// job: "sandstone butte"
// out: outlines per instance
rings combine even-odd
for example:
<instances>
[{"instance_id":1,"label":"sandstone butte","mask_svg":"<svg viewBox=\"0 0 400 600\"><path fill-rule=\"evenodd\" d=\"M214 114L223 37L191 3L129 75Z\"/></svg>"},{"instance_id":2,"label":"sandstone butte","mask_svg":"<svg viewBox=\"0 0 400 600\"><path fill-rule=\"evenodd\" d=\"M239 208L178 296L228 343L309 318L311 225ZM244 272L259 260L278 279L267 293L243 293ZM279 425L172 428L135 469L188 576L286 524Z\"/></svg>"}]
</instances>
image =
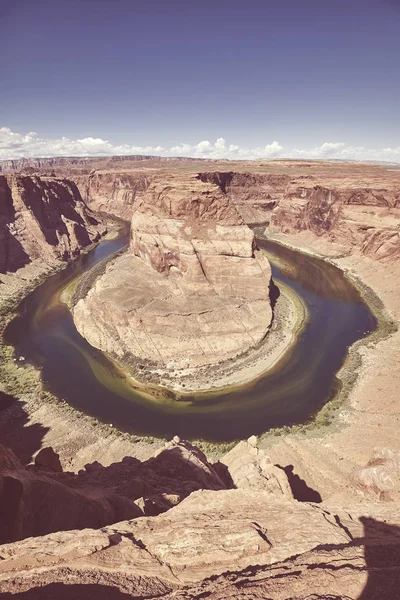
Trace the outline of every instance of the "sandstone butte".
<instances>
[{"instance_id":1,"label":"sandstone butte","mask_svg":"<svg viewBox=\"0 0 400 600\"><path fill-rule=\"evenodd\" d=\"M115 434L104 436L101 429L57 406L46 405L26 394L23 400L0 393L0 440L15 451L0 448L0 598L204 599L281 599L290 600L397 598L400 590L400 536L399 369L400 333L392 329L388 336L359 350L358 378L347 402L336 416L334 427L307 436L291 432L259 443L253 436L213 462L194 446L177 438L166 444L136 444ZM400 244L400 171L372 165L285 161L241 163L160 160L149 157L101 159L45 159L0 164L5 173L0 178L0 299L3 312L45 275L76 255L105 232L109 215L133 221L130 250L124 258L148 269L152 280L174 282L175 292L188 294L191 287L208 289L215 271L198 271L203 259L220 268L225 260L219 246L210 253L210 242L225 242L216 235L220 219L239 236L231 240L255 249L244 223L266 227L269 235L298 248L324 255L378 293L391 320L399 320ZM199 186L217 198L219 217L202 219L200 210L182 219L181 206L199 196ZM169 206L170 190L164 192L166 184L178 200L171 215ZM200 261L190 246L191 239L200 240ZM238 258L258 264L256 251L253 257ZM173 241L167 221L175 221ZM197 236L187 235L186 228L191 227ZM113 264L105 274L111 276Z\"/></svg>"},{"instance_id":2,"label":"sandstone butte","mask_svg":"<svg viewBox=\"0 0 400 600\"><path fill-rule=\"evenodd\" d=\"M131 356L142 361L150 361L170 370L209 366L234 357L256 345L265 337L271 323L272 313L269 295L271 272L268 260L256 247L254 234L247 226L230 199L218 186L193 175L164 176L153 180L146 191L137 195L132 219L130 247L128 252L114 261L102 277L97 278L94 286L85 297L78 302L74 310L74 320L79 331L92 345L105 351L117 358Z\"/></svg>"}]
</instances>

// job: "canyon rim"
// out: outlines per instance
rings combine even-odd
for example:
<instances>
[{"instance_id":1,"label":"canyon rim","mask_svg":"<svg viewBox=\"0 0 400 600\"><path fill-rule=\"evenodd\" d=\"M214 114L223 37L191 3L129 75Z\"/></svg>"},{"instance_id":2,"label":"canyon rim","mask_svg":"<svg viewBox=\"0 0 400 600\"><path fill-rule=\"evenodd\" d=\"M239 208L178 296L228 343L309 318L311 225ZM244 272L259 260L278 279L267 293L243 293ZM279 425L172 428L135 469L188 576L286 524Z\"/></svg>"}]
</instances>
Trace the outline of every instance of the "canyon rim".
<instances>
[{"instance_id":1,"label":"canyon rim","mask_svg":"<svg viewBox=\"0 0 400 600\"><path fill-rule=\"evenodd\" d=\"M253 232L301 251L323 256L343 270L371 306L379 323L376 331L349 351L356 377L345 400L325 406L315 425L278 431L225 447L190 444L177 437L167 442L121 434L109 424L100 424L44 393L38 372L3 346L0 428L2 438L1 479L2 515L0 557L0 591L6 597L52 597L57 594L155 598L243 598L361 597L395 597L399 565L382 557L397 556L399 544L398 368L398 319L400 172L362 164L283 161L223 163L134 158L118 160L34 160L2 165L2 255L1 292L3 332L22 297L50 275L119 227L117 219L132 223L129 247L89 276L72 311L78 327L91 343L119 359L123 343L149 368L160 369L151 348L163 349L162 367L172 361L176 382L190 369L213 369L213 363L253 352L263 338L268 339L275 308L270 296L271 272L268 259L257 246ZM180 356L174 335L180 328L190 332Z\"/></svg>"}]
</instances>

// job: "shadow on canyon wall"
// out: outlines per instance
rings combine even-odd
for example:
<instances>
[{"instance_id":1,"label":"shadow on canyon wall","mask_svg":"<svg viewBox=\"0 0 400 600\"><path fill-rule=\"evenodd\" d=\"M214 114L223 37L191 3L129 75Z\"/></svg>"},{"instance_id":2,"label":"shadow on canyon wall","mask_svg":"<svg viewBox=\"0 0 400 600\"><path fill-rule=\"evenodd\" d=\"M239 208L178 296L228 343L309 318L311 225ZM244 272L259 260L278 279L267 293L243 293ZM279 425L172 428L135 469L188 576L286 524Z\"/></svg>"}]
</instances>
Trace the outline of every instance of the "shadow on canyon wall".
<instances>
[{"instance_id":1,"label":"shadow on canyon wall","mask_svg":"<svg viewBox=\"0 0 400 600\"><path fill-rule=\"evenodd\" d=\"M19 269L25 266L31 262L30 258L19 241L11 233L6 227L2 227L0 223L0 273L4 274L9 273L14 273Z\"/></svg>"},{"instance_id":2,"label":"shadow on canyon wall","mask_svg":"<svg viewBox=\"0 0 400 600\"><path fill-rule=\"evenodd\" d=\"M288 585L287 598L300 598L312 600L338 600L346 598L348 600L395 600L400 598L400 528L370 518L362 517L361 521L364 527L364 537L352 541L350 545L364 545L365 569L369 575L363 590L355 593L357 586L357 572L360 577L360 588L364 570L358 566L354 568L354 590L343 589L342 595L313 593L312 567L304 569L303 573L298 573L299 581L304 577L304 588L308 590L305 596L296 584L296 591L294 596ZM14 594L0 593L0 599L13 598L20 600L92 600L125 600L142 597L120 591L118 588L97 583L83 584L67 584L56 582L24 592ZM220 600L224 598L242 598L243 591L233 583L230 585L228 580L219 582L219 577L203 582L201 598L213 598ZM254 581L254 596L252 596L252 579L246 579L246 597L257 599L270 599L268 571L270 566L260 568L265 572L264 584L260 590L260 580ZM335 571L340 578L340 569L353 568L349 565L335 565L329 562L326 566L327 574L334 577ZM181 594L179 589L175 591L174 598L200 598L197 594L190 596L190 590L186 587ZM321 563L315 572L317 577L321 577ZM273 593L273 576L270 589Z\"/></svg>"},{"instance_id":3,"label":"shadow on canyon wall","mask_svg":"<svg viewBox=\"0 0 400 600\"><path fill-rule=\"evenodd\" d=\"M294 471L294 465L288 465L284 467L280 465L276 465L280 468L286 473L294 498L299 501L304 502L309 502L318 503L322 502L322 498L318 491L308 486L305 480L301 478Z\"/></svg>"},{"instance_id":4,"label":"shadow on canyon wall","mask_svg":"<svg viewBox=\"0 0 400 600\"><path fill-rule=\"evenodd\" d=\"M49 428L45 427L40 424L27 425L29 417L24 408L26 402L0 391L0 443L14 452L24 466L28 464L32 461L33 456L42 446L42 441Z\"/></svg>"},{"instance_id":5,"label":"shadow on canyon wall","mask_svg":"<svg viewBox=\"0 0 400 600\"><path fill-rule=\"evenodd\" d=\"M53 583L42 587L35 588L31 590L13 595L6 593L0 593L0 598L9 599L14 598L20 600L113 600L131 600L137 598L130 594L124 593L118 589L107 585L95 584L75 584Z\"/></svg>"}]
</instances>

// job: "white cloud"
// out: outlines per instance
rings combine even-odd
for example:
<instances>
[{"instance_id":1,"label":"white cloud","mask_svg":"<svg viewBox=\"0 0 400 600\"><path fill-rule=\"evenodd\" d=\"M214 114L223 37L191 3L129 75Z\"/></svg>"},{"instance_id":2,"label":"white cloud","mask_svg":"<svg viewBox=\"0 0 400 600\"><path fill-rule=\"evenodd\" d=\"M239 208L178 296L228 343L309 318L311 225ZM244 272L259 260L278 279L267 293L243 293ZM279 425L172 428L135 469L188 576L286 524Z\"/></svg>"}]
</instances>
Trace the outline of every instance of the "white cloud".
<instances>
[{"instance_id":1,"label":"white cloud","mask_svg":"<svg viewBox=\"0 0 400 600\"><path fill-rule=\"evenodd\" d=\"M215 148L226 151L225 150L225 139L223 138L218 138L215 143Z\"/></svg>"},{"instance_id":2,"label":"white cloud","mask_svg":"<svg viewBox=\"0 0 400 600\"><path fill-rule=\"evenodd\" d=\"M360 146L350 146L343 142L338 142L334 143L328 142L310 150L304 149L294 149L290 152L290 156L294 158L325 159L349 160L370 161L383 161L400 162L400 146L395 148L388 148L380 149L368 148Z\"/></svg>"},{"instance_id":3,"label":"white cloud","mask_svg":"<svg viewBox=\"0 0 400 600\"><path fill-rule=\"evenodd\" d=\"M41 138L34 132L23 134L14 132L3 126L0 130L0 159L15 159L23 157L90 156L122 155L137 154L168 156L181 156L218 159L269 159L282 157L289 158L316 159L375 160L382 160L400 162L400 146L394 148L370 149L363 147L349 145L344 142L325 142L321 146L310 149L295 148L286 150L277 140L263 146L248 148L226 142L224 138L220 137L214 142L203 140L193 145L183 142L178 145L168 148L160 146L140 146L126 144L115 145L108 141L101 138L88 137L79 139L73 139L65 137L56 139L50 138Z\"/></svg>"},{"instance_id":4,"label":"white cloud","mask_svg":"<svg viewBox=\"0 0 400 600\"><path fill-rule=\"evenodd\" d=\"M205 140L200 142L194 147L196 150L198 154L205 154L209 155L212 154L215 148L209 141Z\"/></svg>"}]
</instances>

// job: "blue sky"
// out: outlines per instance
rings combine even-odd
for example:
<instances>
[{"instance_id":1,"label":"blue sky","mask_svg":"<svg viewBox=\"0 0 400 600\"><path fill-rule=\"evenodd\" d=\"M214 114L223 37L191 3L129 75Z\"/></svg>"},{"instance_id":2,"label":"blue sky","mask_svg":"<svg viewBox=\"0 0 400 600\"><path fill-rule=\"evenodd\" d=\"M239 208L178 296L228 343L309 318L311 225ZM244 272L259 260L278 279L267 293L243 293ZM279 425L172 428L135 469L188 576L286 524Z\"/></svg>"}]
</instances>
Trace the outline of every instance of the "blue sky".
<instances>
[{"instance_id":1,"label":"blue sky","mask_svg":"<svg viewBox=\"0 0 400 600\"><path fill-rule=\"evenodd\" d=\"M239 157L312 156L400 160L400 0L283 0L272 2L268 0L204 0L200 3L180 0L0 0L0 159L25 155L126 153L135 152Z\"/></svg>"}]
</instances>

